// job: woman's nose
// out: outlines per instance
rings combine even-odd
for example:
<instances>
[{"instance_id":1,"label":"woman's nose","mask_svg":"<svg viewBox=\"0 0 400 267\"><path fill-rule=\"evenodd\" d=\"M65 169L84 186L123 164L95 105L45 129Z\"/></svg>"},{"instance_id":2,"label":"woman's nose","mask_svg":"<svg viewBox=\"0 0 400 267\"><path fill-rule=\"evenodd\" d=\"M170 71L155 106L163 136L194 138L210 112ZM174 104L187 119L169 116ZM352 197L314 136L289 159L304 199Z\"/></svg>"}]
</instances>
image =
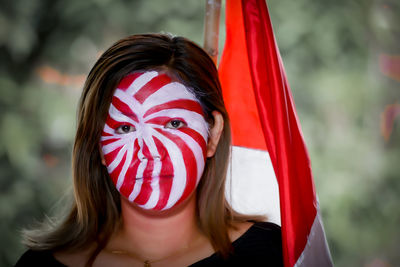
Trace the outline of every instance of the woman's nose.
<instances>
[{"instance_id":1,"label":"woman's nose","mask_svg":"<svg viewBox=\"0 0 400 267\"><path fill-rule=\"evenodd\" d=\"M141 147L142 156L141 160L161 160L164 154L162 151L158 151L160 150L158 146L154 140L148 139L147 140L143 140L143 143Z\"/></svg>"}]
</instances>

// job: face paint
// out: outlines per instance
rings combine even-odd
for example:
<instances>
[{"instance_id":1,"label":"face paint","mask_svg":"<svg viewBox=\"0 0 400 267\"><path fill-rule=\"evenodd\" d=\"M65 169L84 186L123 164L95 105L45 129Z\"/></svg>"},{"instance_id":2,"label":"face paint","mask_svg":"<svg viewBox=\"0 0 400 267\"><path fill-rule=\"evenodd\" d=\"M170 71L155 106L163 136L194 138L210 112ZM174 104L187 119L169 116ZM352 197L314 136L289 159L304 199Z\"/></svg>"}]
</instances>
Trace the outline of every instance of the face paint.
<instances>
[{"instance_id":1,"label":"face paint","mask_svg":"<svg viewBox=\"0 0 400 267\"><path fill-rule=\"evenodd\" d=\"M208 129L208 125L204 118L202 109L200 104L193 94L181 83L172 81L167 74L159 74L156 70L143 73L136 73L126 76L117 87L113 96L108 115L101 137L101 146L109 175L119 192L131 202L135 203L144 209L159 210L166 210L180 203L189 197L196 187L204 170Z\"/></svg>"}]
</instances>

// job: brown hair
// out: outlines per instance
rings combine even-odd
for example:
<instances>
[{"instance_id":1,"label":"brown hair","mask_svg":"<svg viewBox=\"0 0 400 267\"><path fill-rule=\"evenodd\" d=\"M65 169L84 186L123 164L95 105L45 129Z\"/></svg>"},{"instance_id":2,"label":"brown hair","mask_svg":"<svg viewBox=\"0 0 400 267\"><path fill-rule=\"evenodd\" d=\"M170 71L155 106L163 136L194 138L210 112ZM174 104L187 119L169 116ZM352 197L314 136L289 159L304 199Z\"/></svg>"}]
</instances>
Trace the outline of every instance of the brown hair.
<instances>
[{"instance_id":1,"label":"brown hair","mask_svg":"<svg viewBox=\"0 0 400 267\"><path fill-rule=\"evenodd\" d=\"M120 196L108 175L106 168L102 165L99 144L100 137L114 90L121 79L131 72L142 70L164 69L175 76L192 91L201 103L207 120L212 124L212 111L217 110L223 115L224 127L215 155L207 160L205 170L197 190L197 200L199 227L209 239L215 250L226 257L231 248L228 232L234 221L244 221L250 218L234 212L225 199L225 182L230 153L231 141L229 117L224 105L218 74L214 63L204 50L185 38L159 34L132 35L117 42L100 57L88 75L80 101L77 127L72 160L73 166L74 202L68 216L59 224L51 227L46 231L26 231L25 245L35 250L72 251L88 247L93 244L98 244L87 264L91 265L97 255L105 246L120 222Z\"/></svg>"}]
</instances>

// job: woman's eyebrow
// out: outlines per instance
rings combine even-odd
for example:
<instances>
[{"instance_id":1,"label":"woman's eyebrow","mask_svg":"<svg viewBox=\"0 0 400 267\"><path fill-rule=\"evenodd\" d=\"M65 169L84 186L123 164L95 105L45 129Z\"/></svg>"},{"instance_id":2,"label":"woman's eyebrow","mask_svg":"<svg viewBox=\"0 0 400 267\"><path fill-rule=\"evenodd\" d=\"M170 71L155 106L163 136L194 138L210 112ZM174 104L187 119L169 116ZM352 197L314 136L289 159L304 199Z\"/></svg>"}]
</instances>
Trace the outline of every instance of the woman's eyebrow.
<instances>
[{"instance_id":1,"label":"woman's eyebrow","mask_svg":"<svg viewBox=\"0 0 400 267\"><path fill-rule=\"evenodd\" d=\"M139 122L139 120L137 114L131 109L129 105L122 101L118 98L117 97L113 97L112 102L112 106L119 112L124 115L133 119L134 121Z\"/></svg>"},{"instance_id":2,"label":"woman's eyebrow","mask_svg":"<svg viewBox=\"0 0 400 267\"><path fill-rule=\"evenodd\" d=\"M160 104L151 108L144 114L144 118L152 114L163 110L174 109L182 109L192 111L204 116L203 111L201 106L198 102L194 100L185 99L181 99L179 100L175 100Z\"/></svg>"},{"instance_id":3,"label":"woman's eyebrow","mask_svg":"<svg viewBox=\"0 0 400 267\"><path fill-rule=\"evenodd\" d=\"M126 112L128 111L122 111L117 107L114 106L114 111L110 111L111 117L113 113L115 115L120 114L124 116L128 117L134 121L138 123L139 123L139 120L137 114L133 113L135 112L130 111Z\"/></svg>"},{"instance_id":4,"label":"woman's eyebrow","mask_svg":"<svg viewBox=\"0 0 400 267\"><path fill-rule=\"evenodd\" d=\"M129 112L130 113L124 112L122 112L120 113L128 117L137 118L137 115L135 113Z\"/></svg>"}]
</instances>

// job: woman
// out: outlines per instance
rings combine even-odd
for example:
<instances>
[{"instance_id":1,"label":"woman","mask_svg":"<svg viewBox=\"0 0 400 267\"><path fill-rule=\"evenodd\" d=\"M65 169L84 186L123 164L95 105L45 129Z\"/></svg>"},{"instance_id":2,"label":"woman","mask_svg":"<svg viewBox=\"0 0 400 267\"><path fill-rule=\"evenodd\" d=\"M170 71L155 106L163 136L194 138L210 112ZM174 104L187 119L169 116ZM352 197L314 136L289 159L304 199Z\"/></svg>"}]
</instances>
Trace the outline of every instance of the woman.
<instances>
[{"instance_id":1,"label":"woman","mask_svg":"<svg viewBox=\"0 0 400 267\"><path fill-rule=\"evenodd\" d=\"M232 210L225 198L225 181L230 151L230 129L229 120L223 101L216 68L209 56L199 47L187 39L157 34L131 36L116 43L103 54L89 73L80 102L78 124L73 153L74 191L74 201L70 213L61 223L39 230L26 232L25 242L30 249L20 259L16 266L32 266L35 261L40 265L64 266L282 266L280 227L273 224L257 222L258 218L241 215Z\"/></svg>"}]
</instances>

